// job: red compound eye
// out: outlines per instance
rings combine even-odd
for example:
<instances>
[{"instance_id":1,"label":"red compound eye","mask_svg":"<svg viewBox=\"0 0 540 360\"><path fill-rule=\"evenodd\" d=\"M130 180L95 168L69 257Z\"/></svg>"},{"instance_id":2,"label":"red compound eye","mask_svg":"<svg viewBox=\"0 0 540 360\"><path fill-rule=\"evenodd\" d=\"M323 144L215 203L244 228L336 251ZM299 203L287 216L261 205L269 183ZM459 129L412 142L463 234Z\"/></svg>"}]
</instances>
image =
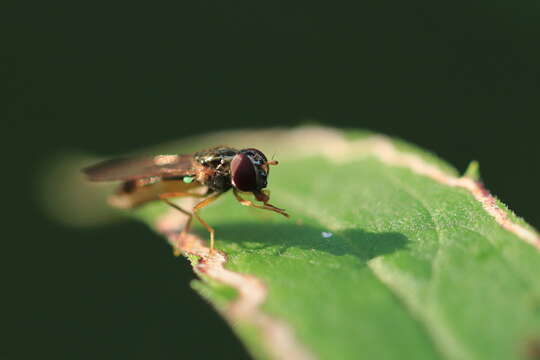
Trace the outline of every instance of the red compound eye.
<instances>
[{"instance_id":1,"label":"red compound eye","mask_svg":"<svg viewBox=\"0 0 540 360\"><path fill-rule=\"evenodd\" d=\"M255 167L251 159L245 154L240 153L235 156L231 162L231 179L232 183L238 190L243 191L257 191L257 176Z\"/></svg>"}]
</instances>

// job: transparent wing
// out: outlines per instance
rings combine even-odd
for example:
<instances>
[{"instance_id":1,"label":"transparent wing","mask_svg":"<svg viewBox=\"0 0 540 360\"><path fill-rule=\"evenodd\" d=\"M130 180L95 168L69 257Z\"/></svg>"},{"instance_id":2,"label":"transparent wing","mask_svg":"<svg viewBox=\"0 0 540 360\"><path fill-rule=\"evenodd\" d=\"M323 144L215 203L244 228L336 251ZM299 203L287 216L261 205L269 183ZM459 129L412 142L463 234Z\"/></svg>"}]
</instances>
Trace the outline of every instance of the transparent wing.
<instances>
[{"instance_id":1,"label":"transparent wing","mask_svg":"<svg viewBox=\"0 0 540 360\"><path fill-rule=\"evenodd\" d=\"M104 161L88 167L82 170L88 177L92 181L96 181L131 180L155 176L171 177L178 176L194 175L196 163L191 155L159 155L157 156L127 158L119 158Z\"/></svg>"}]
</instances>

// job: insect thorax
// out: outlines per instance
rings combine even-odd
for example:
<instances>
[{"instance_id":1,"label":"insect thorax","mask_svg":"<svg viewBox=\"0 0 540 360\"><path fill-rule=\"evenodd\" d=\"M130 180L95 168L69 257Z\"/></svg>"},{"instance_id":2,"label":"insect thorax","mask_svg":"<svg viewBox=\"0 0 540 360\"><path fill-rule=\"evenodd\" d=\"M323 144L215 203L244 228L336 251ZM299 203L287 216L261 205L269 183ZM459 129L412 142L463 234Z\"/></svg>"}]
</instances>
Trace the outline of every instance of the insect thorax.
<instances>
[{"instance_id":1,"label":"insect thorax","mask_svg":"<svg viewBox=\"0 0 540 360\"><path fill-rule=\"evenodd\" d=\"M218 147L195 153L194 156L195 160L205 167L212 171L211 172L206 179L205 184L212 192L225 192L231 188L231 181L230 164L233 158L238 152L236 149L227 147Z\"/></svg>"}]
</instances>

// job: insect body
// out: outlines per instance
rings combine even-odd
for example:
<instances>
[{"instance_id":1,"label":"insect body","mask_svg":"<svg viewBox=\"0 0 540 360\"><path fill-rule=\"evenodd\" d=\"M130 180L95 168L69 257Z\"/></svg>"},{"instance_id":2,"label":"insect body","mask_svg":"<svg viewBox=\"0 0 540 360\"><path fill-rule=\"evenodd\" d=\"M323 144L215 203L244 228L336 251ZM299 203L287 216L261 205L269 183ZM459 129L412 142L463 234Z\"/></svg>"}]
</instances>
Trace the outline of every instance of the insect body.
<instances>
[{"instance_id":1,"label":"insect body","mask_svg":"<svg viewBox=\"0 0 540 360\"><path fill-rule=\"evenodd\" d=\"M109 199L112 205L124 208L132 208L152 200L161 200L190 217L178 238L180 249L181 241L190 229L192 218L195 217L210 232L210 251L214 252L214 230L196 213L202 208L208 205L231 188L235 197L242 205L274 211L287 217L289 216L285 211L268 203L269 199L268 193L263 190L266 186L270 165L278 165L277 161L269 161L261 151L251 148L239 150L228 147L218 147L187 155L161 155L149 157L124 158L108 160L83 169L83 171L91 181L123 181L116 193ZM168 199L185 196L202 198L189 212ZM240 192L251 192L262 205L255 204L241 197ZM196 191L205 188L204 194Z\"/></svg>"}]
</instances>

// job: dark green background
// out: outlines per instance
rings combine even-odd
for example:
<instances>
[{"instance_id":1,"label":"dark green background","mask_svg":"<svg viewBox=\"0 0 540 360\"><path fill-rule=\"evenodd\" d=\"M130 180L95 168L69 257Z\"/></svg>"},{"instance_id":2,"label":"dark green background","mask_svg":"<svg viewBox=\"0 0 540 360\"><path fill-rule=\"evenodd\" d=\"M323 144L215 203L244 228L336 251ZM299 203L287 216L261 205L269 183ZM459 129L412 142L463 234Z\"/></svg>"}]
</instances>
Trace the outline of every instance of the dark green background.
<instances>
[{"instance_id":1,"label":"dark green background","mask_svg":"<svg viewBox=\"0 0 540 360\"><path fill-rule=\"evenodd\" d=\"M110 155L210 130L297 124L307 120L335 126L366 128L401 137L431 150L463 171L471 158L479 160L487 187L534 225L538 225L538 139L540 66L540 14L537 1L455 1L439 2L416 0L364 2L197 1L109 3L63 1L3 2L0 6L1 65L0 116L2 123L3 190L3 276L0 356L10 359L137 358L246 358L246 353L211 308L189 289L188 282L193 276L186 262L174 259L164 241L136 222L93 231L65 228L46 219L34 202L36 168L50 155L62 150L79 149L101 155Z\"/></svg>"}]
</instances>

